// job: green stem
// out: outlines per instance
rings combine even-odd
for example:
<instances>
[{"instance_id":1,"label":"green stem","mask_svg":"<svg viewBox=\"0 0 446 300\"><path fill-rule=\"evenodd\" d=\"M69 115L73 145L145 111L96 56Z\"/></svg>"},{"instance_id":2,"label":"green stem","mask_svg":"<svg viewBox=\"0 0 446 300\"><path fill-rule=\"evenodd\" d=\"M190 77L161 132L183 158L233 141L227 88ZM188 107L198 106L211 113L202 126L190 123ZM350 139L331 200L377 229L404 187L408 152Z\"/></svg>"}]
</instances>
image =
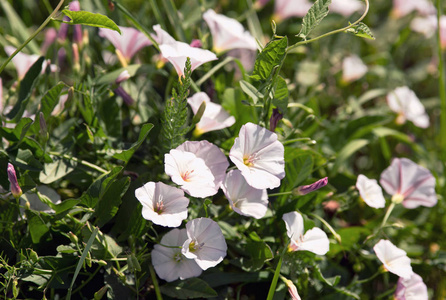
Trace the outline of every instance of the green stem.
<instances>
[{"instance_id":1,"label":"green stem","mask_svg":"<svg viewBox=\"0 0 446 300\"><path fill-rule=\"evenodd\" d=\"M274 296L277 284L277 282L279 277L282 264L283 260L283 252L281 255L275 271L273 279L271 283L267 298L267 300L272 300Z\"/></svg>"},{"instance_id":2,"label":"green stem","mask_svg":"<svg viewBox=\"0 0 446 300\"><path fill-rule=\"evenodd\" d=\"M324 219L317 215L312 213L308 214L317 219L326 226L333 235L340 245L341 243L341 239L340 235L336 233L336 232L329 223L324 220Z\"/></svg>"},{"instance_id":3,"label":"green stem","mask_svg":"<svg viewBox=\"0 0 446 300\"><path fill-rule=\"evenodd\" d=\"M359 19L353 23L346 27L329 32L317 37L308 40L304 40L297 43L287 48L287 52L296 48L301 45L303 45L311 43L325 37L338 33L343 32L356 25L364 19L368 12L369 8L369 0L364 0L366 5L365 11ZM441 0L437 0L438 3Z\"/></svg>"},{"instance_id":4,"label":"green stem","mask_svg":"<svg viewBox=\"0 0 446 300\"><path fill-rule=\"evenodd\" d=\"M149 269L152 280L155 290L157 300L161 300L163 299L161 294L158 282L156 276L155 272L152 265L149 265Z\"/></svg>"},{"instance_id":5,"label":"green stem","mask_svg":"<svg viewBox=\"0 0 446 300\"><path fill-rule=\"evenodd\" d=\"M285 195L289 195L292 194L292 191L287 191L289 192L284 192L276 193L268 194L268 197L273 197Z\"/></svg>"},{"instance_id":6,"label":"green stem","mask_svg":"<svg viewBox=\"0 0 446 300\"><path fill-rule=\"evenodd\" d=\"M307 137L303 138L299 138L287 140L281 144L285 145L283 146L297 142L308 142L312 141L312 139Z\"/></svg>"},{"instance_id":7,"label":"green stem","mask_svg":"<svg viewBox=\"0 0 446 300\"><path fill-rule=\"evenodd\" d=\"M89 283L92 278L96 275L101 268L101 266L98 266L98 267L94 272L90 274L88 278L82 282L82 284L73 291L72 294L75 294L82 289L85 285Z\"/></svg>"},{"instance_id":8,"label":"green stem","mask_svg":"<svg viewBox=\"0 0 446 300\"><path fill-rule=\"evenodd\" d=\"M437 30L438 52L438 61L439 59L438 65L439 75L438 79L439 83L439 93L441 104L440 130L441 142L441 146L443 157L443 161L446 161L446 95L445 76L444 59L441 45L440 30L441 32L440 23L440 19L442 15L442 11L441 0L436 0L437 12L437 18L438 26Z\"/></svg>"},{"instance_id":9,"label":"green stem","mask_svg":"<svg viewBox=\"0 0 446 300\"><path fill-rule=\"evenodd\" d=\"M123 13L127 16L136 28L146 35L153 44L154 47L159 51L160 51L158 43L157 43L148 30L139 23L139 22L126 8L116 1L113 1L113 4Z\"/></svg>"},{"instance_id":10,"label":"green stem","mask_svg":"<svg viewBox=\"0 0 446 300\"><path fill-rule=\"evenodd\" d=\"M370 277L362 280L358 280L351 283L349 286L350 287L357 284L361 284L366 283L374 279L375 278L383 272L383 269L381 268L379 268L377 272Z\"/></svg>"},{"instance_id":11,"label":"green stem","mask_svg":"<svg viewBox=\"0 0 446 300\"><path fill-rule=\"evenodd\" d=\"M163 29L167 29L167 28L164 22L164 18L162 18L160 11L157 4L155 0L150 0L150 2L153 12L154 15L156 20L157 20L157 24L160 24Z\"/></svg>"},{"instance_id":12,"label":"green stem","mask_svg":"<svg viewBox=\"0 0 446 300\"><path fill-rule=\"evenodd\" d=\"M0 68L0 75L4 69L7 65L15 56L18 53L30 42L41 32L56 14L60 8L63 4L65 0L61 0L57 6L54 10L40 26L25 42L16 49L12 55L8 57L8 58L3 64Z\"/></svg>"},{"instance_id":13,"label":"green stem","mask_svg":"<svg viewBox=\"0 0 446 300\"><path fill-rule=\"evenodd\" d=\"M390 215L396 204L396 203L392 201L387 210L384 218L381 224L380 229L382 229L385 225Z\"/></svg>"},{"instance_id":14,"label":"green stem","mask_svg":"<svg viewBox=\"0 0 446 300\"><path fill-rule=\"evenodd\" d=\"M89 167L99 172L104 174L108 173L108 171L98 166L83 160L64 154L63 154L56 152L49 152L50 155L58 156L81 164L85 166Z\"/></svg>"}]
</instances>

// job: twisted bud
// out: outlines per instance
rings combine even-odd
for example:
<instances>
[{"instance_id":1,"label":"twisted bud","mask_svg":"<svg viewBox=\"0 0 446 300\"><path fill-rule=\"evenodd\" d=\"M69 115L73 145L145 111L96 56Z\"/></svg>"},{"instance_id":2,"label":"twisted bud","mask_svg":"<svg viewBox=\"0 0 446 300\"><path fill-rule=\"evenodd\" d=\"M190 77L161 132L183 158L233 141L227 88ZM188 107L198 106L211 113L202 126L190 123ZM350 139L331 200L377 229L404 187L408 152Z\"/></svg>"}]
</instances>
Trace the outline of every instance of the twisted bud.
<instances>
[{"instance_id":1,"label":"twisted bud","mask_svg":"<svg viewBox=\"0 0 446 300\"><path fill-rule=\"evenodd\" d=\"M8 164L7 171L8 179L10 183L10 189L13 196L17 199L22 195L22 191L18 183L16 173L13 165L9 163Z\"/></svg>"}]
</instances>

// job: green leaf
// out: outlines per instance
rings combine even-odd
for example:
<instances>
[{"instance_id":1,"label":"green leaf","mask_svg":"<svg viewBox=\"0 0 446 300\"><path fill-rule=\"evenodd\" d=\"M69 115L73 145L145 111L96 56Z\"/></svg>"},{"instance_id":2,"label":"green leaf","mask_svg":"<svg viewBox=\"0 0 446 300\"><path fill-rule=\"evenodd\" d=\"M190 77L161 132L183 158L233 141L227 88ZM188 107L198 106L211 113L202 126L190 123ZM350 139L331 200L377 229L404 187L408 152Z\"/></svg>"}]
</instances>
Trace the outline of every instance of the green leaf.
<instances>
[{"instance_id":1,"label":"green leaf","mask_svg":"<svg viewBox=\"0 0 446 300\"><path fill-rule=\"evenodd\" d=\"M303 152L291 161L287 161L285 165L285 170L286 176L283 181L281 190L286 191L291 190L308 178L311 174L313 169L313 157L309 154ZM286 151L295 151L294 149L286 147Z\"/></svg>"},{"instance_id":2,"label":"green leaf","mask_svg":"<svg viewBox=\"0 0 446 300\"><path fill-rule=\"evenodd\" d=\"M126 177L114 182L99 201L95 210L95 214L97 218L97 226L101 227L114 217L117 212L119 207L121 203L121 199L127 190L130 184L130 177Z\"/></svg>"},{"instance_id":3,"label":"green leaf","mask_svg":"<svg viewBox=\"0 0 446 300\"><path fill-rule=\"evenodd\" d=\"M39 174L39 179L42 183L47 184L51 183L65 176L74 170L77 166L77 162L55 156L52 156L53 162L45 164L43 171Z\"/></svg>"},{"instance_id":4,"label":"green leaf","mask_svg":"<svg viewBox=\"0 0 446 300\"><path fill-rule=\"evenodd\" d=\"M364 139L358 139L350 142L345 145L339 152L336 158L336 161L332 169L332 174L336 174L336 173L341 166L345 165L347 159L351 156L357 151L368 144L370 140Z\"/></svg>"},{"instance_id":5,"label":"green leaf","mask_svg":"<svg viewBox=\"0 0 446 300\"><path fill-rule=\"evenodd\" d=\"M100 176L96 181L92 183L88 189L80 198L82 204L92 208L96 206L98 202L104 195L109 188L112 183L122 170L122 167L116 167L110 171L110 172Z\"/></svg>"},{"instance_id":6,"label":"green leaf","mask_svg":"<svg viewBox=\"0 0 446 300\"><path fill-rule=\"evenodd\" d=\"M257 103L259 99L263 99L264 97L265 96L256 89L258 88L256 88L248 82L243 80L240 80L240 86L243 91L244 92L253 100L253 104L255 104Z\"/></svg>"},{"instance_id":7,"label":"green leaf","mask_svg":"<svg viewBox=\"0 0 446 300\"><path fill-rule=\"evenodd\" d=\"M47 233L49 232L49 228L45 223L41 217L39 213L31 210L26 210L25 214L27 218L29 231L31 236L31 238L34 244L38 244L43 236Z\"/></svg>"},{"instance_id":8,"label":"green leaf","mask_svg":"<svg viewBox=\"0 0 446 300\"><path fill-rule=\"evenodd\" d=\"M192 278L184 280L178 280L160 287L162 293L170 297L177 299L205 298L215 297L218 295L216 291L211 288L206 282L200 279L196 278Z\"/></svg>"},{"instance_id":9,"label":"green leaf","mask_svg":"<svg viewBox=\"0 0 446 300\"><path fill-rule=\"evenodd\" d=\"M301 30L297 36L298 36L305 40L313 29L326 17L329 11L328 7L331 3L331 0L317 0L309 10L304 17L302 22L302 26Z\"/></svg>"},{"instance_id":10,"label":"green leaf","mask_svg":"<svg viewBox=\"0 0 446 300\"><path fill-rule=\"evenodd\" d=\"M41 101L41 110L44 115L45 119L47 119L50 117L51 113L59 102L60 100L60 95L62 91L62 89L66 86L62 83L59 83L46 92Z\"/></svg>"},{"instance_id":11,"label":"green leaf","mask_svg":"<svg viewBox=\"0 0 446 300\"><path fill-rule=\"evenodd\" d=\"M41 73L42 69L42 65L45 57L40 57L30 68L23 79L20 83L19 93L17 102L11 111L7 115L8 118L17 121L21 118L29 101L32 92L36 83L37 79Z\"/></svg>"},{"instance_id":12,"label":"green leaf","mask_svg":"<svg viewBox=\"0 0 446 300\"><path fill-rule=\"evenodd\" d=\"M58 214L65 212L81 202L81 200L77 199L67 199L62 202L62 203L55 205L54 209L57 215Z\"/></svg>"},{"instance_id":13,"label":"green leaf","mask_svg":"<svg viewBox=\"0 0 446 300\"><path fill-rule=\"evenodd\" d=\"M153 124L144 124L141 128L138 139L130 148L119 153L113 154L113 158L119 159L125 162L126 164L130 160L133 155L147 138L148 135L152 128L154 127Z\"/></svg>"},{"instance_id":14,"label":"green leaf","mask_svg":"<svg viewBox=\"0 0 446 300\"><path fill-rule=\"evenodd\" d=\"M254 68L251 78L255 80L267 80L273 73L274 68L280 65L285 57L286 53L286 49L288 45L288 40L286 36L282 38L273 40L268 43L263 50L257 57Z\"/></svg>"},{"instance_id":15,"label":"green leaf","mask_svg":"<svg viewBox=\"0 0 446 300\"><path fill-rule=\"evenodd\" d=\"M106 28L117 31L121 34L121 32L119 28L114 21L113 21L106 16L97 13L93 13L85 11L80 11L62 10L62 13L69 17L71 19L70 24L77 24L90 26L97 27Z\"/></svg>"},{"instance_id":16,"label":"green leaf","mask_svg":"<svg viewBox=\"0 0 446 300\"><path fill-rule=\"evenodd\" d=\"M73 248L73 247L66 245L60 245L56 248L57 252L62 253L74 253L78 251L78 250Z\"/></svg>"},{"instance_id":17,"label":"green leaf","mask_svg":"<svg viewBox=\"0 0 446 300\"><path fill-rule=\"evenodd\" d=\"M33 120L29 118L21 118L15 126L15 128L10 128L2 127L0 128L0 132L1 132L3 137L4 137L10 141L21 141L26 134L27 132L30 128L32 126Z\"/></svg>"},{"instance_id":18,"label":"green leaf","mask_svg":"<svg viewBox=\"0 0 446 300\"><path fill-rule=\"evenodd\" d=\"M133 77L141 66L140 64L133 64L124 68L120 68L100 76L98 76L94 83L96 85L113 84L119 76L123 71L127 70L131 78L132 77Z\"/></svg>"},{"instance_id":19,"label":"green leaf","mask_svg":"<svg viewBox=\"0 0 446 300\"><path fill-rule=\"evenodd\" d=\"M347 32L351 33L359 37L375 40L375 38L369 27L365 24L361 22L358 23L358 24L348 29L347 28Z\"/></svg>"},{"instance_id":20,"label":"green leaf","mask_svg":"<svg viewBox=\"0 0 446 300\"><path fill-rule=\"evenodd\" d=\"M277 77L277 78L274 95L272 102L275 106L279 108L282 113L282 114L286 114L287 111L289 94L288 87L286 81L280 76Z\"/></svg>"}]
</instances>

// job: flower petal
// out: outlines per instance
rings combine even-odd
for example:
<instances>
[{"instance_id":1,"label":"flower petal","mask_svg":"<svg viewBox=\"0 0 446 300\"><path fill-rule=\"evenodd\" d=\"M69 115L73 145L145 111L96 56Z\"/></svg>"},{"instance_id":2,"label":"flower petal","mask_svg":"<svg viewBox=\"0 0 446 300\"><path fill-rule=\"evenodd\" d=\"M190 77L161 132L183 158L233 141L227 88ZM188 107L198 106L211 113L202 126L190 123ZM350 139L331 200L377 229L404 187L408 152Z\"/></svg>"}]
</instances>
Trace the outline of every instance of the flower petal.
<instances>
[{"instance_id":1,"label":"flower petal","mask_svg":"<svg viewBox=\"0 0 446 300\"><path fill-rule=\"evenodd\" d=\"M397 275L406 279L411 277L413 273L410 259L407 255L405 251L397 247L388 240L380 240L373 248L378 258L383 264L386 269L391 272Z\"/></svg>"},{"instance_id":2,"label":"flower petal","mask_svg":"<svg viewBox=\"0 0 446 300\"><path fill-rule=\"evenodd\" d=\"M382 190L375 179L368 179L365 175L360 174L357 179L356 188L358 189L362 199L371 207L376 208L381 208L385 207L385 201Z\"/></svg>"}]
</instances>

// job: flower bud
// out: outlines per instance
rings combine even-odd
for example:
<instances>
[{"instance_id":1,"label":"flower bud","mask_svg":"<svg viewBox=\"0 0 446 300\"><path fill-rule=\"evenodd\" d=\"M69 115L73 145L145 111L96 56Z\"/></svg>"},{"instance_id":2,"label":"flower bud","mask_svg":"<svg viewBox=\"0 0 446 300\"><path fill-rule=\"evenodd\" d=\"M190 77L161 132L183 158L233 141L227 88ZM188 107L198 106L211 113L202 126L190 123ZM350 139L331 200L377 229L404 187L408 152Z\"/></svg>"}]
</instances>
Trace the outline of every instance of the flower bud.
<instances>
[{"instance_id":1,"label":"flower bud","mask_svg":"<svg viewBox=\"0 0 446 300\"><path fill-rule=\"evenodd\" d=\"M270 118L270 131L274 132L276 128L279 121L283 118L283 114L280 112L278 108L274 108L272 114Z\"/></svg>"},{"instance_id":2,"label":"flower bud","mask_svg":"<svg viewBox=\"0 0 446 300\"><path fill-rule=\"evenodd\" d=\"M12 195L17 199L22 195L22 191L18 183L16 173L13 165L9 163L8 164L7 170L8 178L10 183L10 187Z\"/></svg>"},{"instance_id":3,"label":"flower bud","mask_svg":"<svg viewBox=\"0 0 446 300\"><path fill-rule=\"evenodd\" d=\"M194 39L190 44L191 47L198 48L202 48L202 45L201 40L197 39Z\"/></svg>"},{"instance_id":4,"label":"flower bud","mask_svg":"<svg viewBox=\"0 0 446 300\"><path fill-rule=\"evenodd\" d=\"M115 94L123 98L125 104L129 106L132 106L135 102L135 100L120 86L114 90Z\"/></svg>"},{"instance_id":5,"label":"flower bud","mask_svg":"<svg viewBox=\"0 0 446 300\"><path fill-rule=\"evenodd\" d=\"M305 195L309 193L319 189L327 185L328 183L328 177L326 177L324 178L319 180L314 183L309 185L301 186L293 190L293 194L296 195Z\"/></svg>"}]
</instances>

